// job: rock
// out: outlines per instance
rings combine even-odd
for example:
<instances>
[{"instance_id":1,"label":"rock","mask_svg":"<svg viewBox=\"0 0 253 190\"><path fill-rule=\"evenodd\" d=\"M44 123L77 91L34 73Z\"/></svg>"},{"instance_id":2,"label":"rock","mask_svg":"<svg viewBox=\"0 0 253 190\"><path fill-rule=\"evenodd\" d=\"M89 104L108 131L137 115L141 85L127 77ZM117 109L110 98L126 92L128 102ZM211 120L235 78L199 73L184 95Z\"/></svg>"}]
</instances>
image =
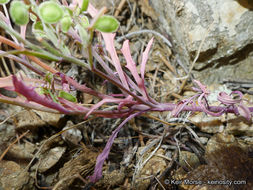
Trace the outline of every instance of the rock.
<instances>
[{"instance_id":1,"label":"rock","mask_svg":"<svg viewBox=\"0 0 253 190\"><path fill-rule=\"evenodd\" d=\"M33 158L35 150L36 150L36 146L33 144L27 141L28 142L14 144L12 147L11 145L11 147L7 153L8 157L10 157L14 159L25 160L31 160Z\"/></svg>"},{"instance_id":2,"label":"rock","mask_svg":"<svg viewBox=\"0 0 253 190\"><path fill-rule=\"evenodd\" d=\"M46 124L35 112L31 110L27 111L26 110L17 114L14 119L16 125L16 129L19 130L33 130Z\"/></svg>"},{"instance_id":3,"label":"rock","mask_svg":"<svg viewBox=\"0 0 253 190\"><path fill-rule=\"evenodd\" d=\"M206 36L197 62L194 69L201 70L205 68L212 67L209 71L210 72L202 73L197 77L201 77L208 83L230 77L234 78L235 74L233 71L241 75L237 76L238 77L245 78L245 73L239 71L242 69L247 72L247 77L252 78L253 70L248 68L252 68L252 57L248 56L253 50L253 19L252 4L245 0L225 0L221 1L217 0L159 0L161 1L152 0L150 1L156 12L160 14L159 18L161 29L166 31L169 35L173 37L174 48L180 56L182 63L188 64L193 61L199 48L200 44L206 34ZM214 66L217 67L217 72L214 72ZM241 62L241 63L235 66L234 64ZM238 68L240 64L240 70Z\"/></svg>"},{"instance_id":4,"label":"rock","mask_svg":"<svg viewBox=\"0 0 253 190\"><path fill-rule=\"evenodd\" d=\"M234 136L232 135L231 135L224 133L219 133L217 134L212 137L211 138L208 142L206 148L206 154L210 154L215 151L224 147L228 147L232 146L237 145L237 143Z\"/></svg>"},{"instance_id":5,"label":"rock","mask_svg":"<svg viewBox=\"0 0 253 190\"><path fill-rule=\"evenodd\" d=\"M180 179L184 182L188 182L188 184L184 183L180 187L180 189L188 190L193 189L199 189L203 190L216 189L228 190L233 189L252 189L253 185L253 180L252 175L253 177L252 167L253 159L248 157L248 152L244 150L239 146L234 145L229 147L221 147L214 152L210 154L206 155L208 164L206 165L202 165L188 173L184 179ZM193 182L190 186L189 182Z\"/></svg>"},{"instance_id":6,"label":"rock","mask_svg":"<svg viewBox=\"0 0 253 190\"><path fill-rule=\"evenodd\" d=\"M158 1L154 0L150 0L150 3L153 8L159 16L158 15L158 20L160 28L161 31L165 31L167 34L171 39L173 44L173 48L176 54L178 54L177 59L181 62L186 66L190 65L189 64L190 59L188 51L186 47L184 35L182 28L182 25L185 23L180 23L177 17L177 13L181 11L183 6L183 2L181 1L176 1L160 0Z\"/></svg>"},{"instance_id":7,"label":"rock","mask_svg":"<svg viewBox=\"0 0 253 190\"><path fill-rule=\"evenodd\" d=\"M190 121L199 128L202 132L211 133L215 133L222 132L224 130L224 126L222 120L222 116L220 117L212 117L205 115L207 114L201 113L197 113L195 114L189 118Z\"/></svg>"},{"instance_id":8,"label":"rock","mask_svg":"<svg viewBox=\"0 0 253 190\"><path fill-rule=\"evenodd\" d=\"M252 189L253 185L253 171L252 173L253 165L253 159L249 156L252 146L243 145L237 142L233 135L228 135L224 133L221 133L214 136L209 140L205 154L206 160L207 163L196 168L180 178L176 179L182 181L179 189L187 190L194 189L221 189L225 190L234 189Z\"/></svg>"},{"instance_id":9,"label":"rock","mask_svg":"<svg viewBox=\"0 0 253 190\"><path fill-rule=\"evenodd\" d=\"M14 119L16 126L17 129L20 130L34 130L47 124L50 125L57 127L61 118L62 114L57 114L44 112L36 110L24 110L26 111L22 111L16 115Z\"/></svg>"},{"instance_id":10,"label":"rock","mask_svg":"<svg viewBox=\"0 0 253 190\"><path fill-rule=\"evenodd\" d=\"M210 105L212 105L214 103L219 103L215 105L217 106L221 103L217 100L217 96L218 96L220 92L227 92L225 93L230 94L232 91L229 89L228 89L226 85L212 84L208 86L208 91L209 89L210 93L207 98Z\"/></svg>"},{"instance_id":11,"label":"rock","mask_svg":"<svg viewBox=\"0 0 253 190\"><path fill-rule=\"evenodd\" d=\"M58 127L59 122L63 114L59 114L44 112L36 110L33 111L37 114L38 114L41 119L42 120L48 124L54 126L54 127Z\"/></svg>"},{"instance_id":12,"label":"rock","mask_svg":"<svg viewBox=\"0 0 253 190\"><path fill-rule=\"evenodd\" d=\"M252 123L246 120L245 118L232 115L228 121L226 129L226 132L230 134L237 135L242 135L246 136L251 137L253 136L253 127ZM233 120L232 118L233 116Z\"/></svg>"},{"instance_id":13,"label":"rock","mask_svg":"<svg viewBox=\"0 0 253 190\"><path fill-rule=\"evenodd\" d=\"M165 157L165 150L161 148L159 148L155 154L145 163L145 161L150 155L150 153L153 151L149 150L147 151L143 154L140 153L147 147L139 147L137 154L137 163L138 163L136 167L141 167L137 169L137 175L134 177L136 178L134 187L141 190L143 189L147 189L150 183L150 176L157 176L158 174L162 174L162 172L166 169L167 165L167 163ZM162 156L157 156L160 155ZM144 162L145 164L143 165Z\"/></svg>"},{"instance_id":14,"label":"rock","mask_svg":"<svg viewBox=\"0 0 253 190\"><path fill-rule=\"evenodd\" d=\"M111 172L103 172L103 179L100 180L96 185L97 188L98 186L98 189L104 187L113 187L118 186L124 182L125 175L124 170L120 171L122 170L115 170Z\"/></svg>"},{"instance_id":15,"label":"rock","mask_svg":"<svg viewBox=\"0 0 253 190\"><path fill-rule=\"evenodd\" d=\"M82 135L80 130L76 128L72 128L62 133L61 136L63 139L63 140L71 143L75 145L78 145L82 138ZM62 130L65 130L73 126L74 125L72 121L68 121L66 125Z\"/></svg>"},{"instance_id":16,"label":"rock","mask_svg":"<svg viewBox=\"0 0 253 190\"><path fill-rule=\"evenodd\" d=\"M48 152L44 154L42 159L39 164L38 171L42 173L46 171L55 165L60 159L64 153L66 149L66 147L57 147L53 148Z\"/></svg>"},{"instance_id":17,"label":"rock","mask_svg":"<svg viewBox=\"0 0 253 190\"><path fill-rule=\"evenodd\" d=\"M9 190L29 190L36 189L31 187L32 180L31 180L28 172L24 170L16 163L12 161L0 161L0 189Z\"/></svg>"},{"instance_id":18,"label":"rock","mask_svg":"<svg viewBox=\"0 0 253 190\"><path fill-rule=\"evenodd\" d=\"M81 153L74 158L65 163L63 167L59 170L59 181L57 182L58 186L57 190L63 190L67 188L65 187L69 187L69 189L74 189L70 187L79 174L85 178L93 172L96 161L96 157L98 156L98 153L91 150L85 147L84 148Z\"/></svg>"},{"instance_id":19,"label":"rock","mask_svg":"<svg viewBox=\"0 0 253 190\"><path fill-rule=\"evenodd\" d=\"M199 137L199 139L201 143L201 144L206 145L208 141L208 138L206 137Z\"/></svg>"},{"instance_id":20,"label":"rock","mask_svg":"<svg viewBox=\"0 0 253 190\"><path fill-rule=\"evenodd\" d=\"M199 164L200 166L200 163L198 157L193 153L186 151L180 151L179 158L179 160L180 166L191 169L194 168L196 168Z\"/></svg>"},{"instance_id":21,"label":"rock","mask_svg":"<svg viewBox=\"0 0 253 190\"><path fill-rule=\"evenodd\" d=\"M227 133L235 135L242 135L250 137L253 137L253 126L252 121L249 121L244 118L245 117L239 116L239 117L233 114L228 114L227 119L227 125L226 129L225 129ZM253 100L253 96L251 95L246 95L242 98L246 101L243 101L243 102L246 106L251 107L252 105Z\"/></svg>"},{"instance_id":22,"label":"rock","mask_svg":"<svg viewBox=\"0 0 253 190\"><path fill-rule=\"evenodd\" d=\"M119 2L119 0L112 1L110 0L92 0L90 1L93 6L97 9L100 9L105 6L106 7L109 9L109 8L113 7L117 7Z\"/></svg>"},{"instance_id":23,"label":"rock","mask_svg":"<svg viewBox=\"0 0 253 190\"><path fill-rule=\"evenodd\" d=\"M139 5L140 7L141 5L141 8L142 12L146 14L146 15L150 17L154 20L157 20L157 13L153 10L152 6L150 6L149 0L140 0L138 1L137 1Z\"/></svg>"}]
</instances>

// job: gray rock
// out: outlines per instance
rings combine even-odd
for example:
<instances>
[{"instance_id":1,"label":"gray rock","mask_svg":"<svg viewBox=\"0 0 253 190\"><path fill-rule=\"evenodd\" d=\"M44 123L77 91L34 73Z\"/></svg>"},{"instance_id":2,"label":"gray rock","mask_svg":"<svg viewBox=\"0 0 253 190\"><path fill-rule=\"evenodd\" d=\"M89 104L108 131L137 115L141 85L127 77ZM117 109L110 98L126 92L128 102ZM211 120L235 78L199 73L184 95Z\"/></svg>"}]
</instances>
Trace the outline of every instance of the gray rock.
<instances>
[{"instance_id":1,"label":"gray rock","mask_svg":"<svg viewBox=\"0 0 253 190\"><path fill-rule=\"evenodd\" d=\"M182 26L181 21L177 18L179 13L181 9L181 1L182 0L175 2L179 4L175 5L172 1L168 0L160 0L158 1L154 0L150 0L151 5L158 14L159 15L158 20L160 28L161 31L165 31L170 37L173 44L173 50L175 50L178 55L177 58L183 64L187 66L189 66L189 61L190 59L188 51L185 44L186 44L184 36L184 33L181 27Z\"/></svg>"},{"instance_id":2,"label":"gray rock","mask_svg":"<svg viewBox=\"0 0 253 190\"><path fill-rule=\"evenodd\" d=\"M253 18L252 3L247 0L193 0L162 0L158 1L154 0L149 0L156 11L156 12L160 13L159 20L162 29L172 36L175 49L180 56L182 60L186 65L194 59L202 40L206 34L205 40L201 49L199 58L194 68L197 70L202 70L207 68L211 68L213 72L202 73L207 81L207 75L212 78L211 82L216 81L216 82L225 78L234 77L235 68L242 64L246 67L251 67L253 65L246 59L250 59L250 55L253 50ZM229 72L224 72L227 68L227 67L232 65ZM245 78L245 75L238 75L238 78ZM217 68L220 72L213 71ZM213 77L218 75L218 77Z\"/></svg>"}]
</instances>

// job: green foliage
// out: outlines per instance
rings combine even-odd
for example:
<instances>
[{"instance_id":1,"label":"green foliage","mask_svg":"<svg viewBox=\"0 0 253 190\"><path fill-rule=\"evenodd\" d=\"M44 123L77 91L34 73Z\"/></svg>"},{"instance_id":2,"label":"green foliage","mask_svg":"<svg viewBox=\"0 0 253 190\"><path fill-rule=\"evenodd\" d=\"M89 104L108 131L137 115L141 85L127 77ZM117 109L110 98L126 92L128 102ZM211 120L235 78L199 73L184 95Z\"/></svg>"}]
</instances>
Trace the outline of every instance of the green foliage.
<instances>
[{"instance_id":1,"label":"green foliage","mask_svg":"<svg viewBox=\"0 0 253 190\"><path fill-rule=\"evenodd\" d=\"M57 3L53 1L48 1L41 3L39 6L39 13L42 20L46 23L51 24L56 23L61 20L62 16L63 18L64 12L62 6Z\"/></svg>"},{"instance_id":2,"label":"green foliage","mask_svg":"<svg viewBox=\"0 0 253 190\"><path fill-rule=\"evenodd\" d=\"M26 25L29 21L29 17L28 6L22 1L12 1L10 6L9 13L10 11L10 15L14 23L18 25Z\"/></svg>"},{"instance_id":3,"label":"green foliage","mask_svg":"<svg viewBox=\"0 0 253 190\"><path fill-rule=\"evenodd\" d=\"M78 29L78 32L81 38L83 47L87 47L89 42L89 36L86 30L81 24L77 24L76 28Z\"/></svg>"},{"instance_id":4,"label":"green foliage","mask_svg":"<svg viewBox=\"0 0 253 190\"><path fill-rule=\"evenodd\" d=\"M47 72L45 76L45 81L47 81L50 85L53 78L53 74L48 72Z\"/></svg>"},{"instance_id":5,"label":"green foliage","mask_svg":"<svg viewBox=\"0 0 253 190\"><path fill-rule=\"evenodd\" d=\"M33 34L37 37L35 38L47 38L47 36L44 30L43 31L43 26L41 21L36 21L38 22L34 22L32 26L32 30Z\"/></svg>"},{"instance_id":6,"label":"green foliage","mask_svg":"<svg viewBox=\"0 0 253 190\"><path fill-rule=\"evenodd\" d=\"M89 4L89 0L83 0L82 3L80 12L81 11L82 12L87 10Z\"/></svg>"},{"instance_id":7,"label":"green foliage","mask_svg":"<svg viewBox=\"0 0 253 190\"><path fill-rule=\"evenodd\" d=\"M64 91L60 91L58 97L63 98L72 102L77 102L76 96L75 98L73 95L72 95Z\"/></svg>"},{"instance_id":8,"label":"green foliage","mask_svg":"<svg viewBox=\"0 0 253 190\"><path fill-rule=\"evenodd\" d=\"M0 4L6 4L11 0L0 0Z\"/></svg>"},{"instance_id":9,"label":"green foliage","mask_svg":"<svg viewBox=\"0 0 253 190\"><path fill-rule=\"evenodd\" d=\"M39 30L43 31L43 26L41 21L37 21L39 22L35 22L33 26L34 31L35 30Z\"/></svg>"},{"instance_id":10,"label":"green foliage","mask_svg":"<svg viewBox=\"0 0 253 190\"><path fill-rule=\"evenodd\" d=\"M37 20L37 16L35 14L31 13L30 12L30 17L31 21L36 22Z\"/></svg>"},{"instance_id":11,"label":"green foliage","mask_svg":"<svg viewBox=\"0 0 253 190\"><path fill-rule=\"evenodd\" d=\"M71 27L72 21L71 17L69 16L65 16L61 19L60 23L61 21L61 26L62 32L67 33L70 27Z\"/></svg>"},{"instance_id":12,"label":"green foliage","mask_svg":"<svg viewBox=\"0 0 253 190\"><path fill-rule=\"evenodd\" d=\"M81 24L83 28L87 28L89 25L89 20L87 16L82 16L80 19L80 24Z\"/></svg>"}]
</instances>

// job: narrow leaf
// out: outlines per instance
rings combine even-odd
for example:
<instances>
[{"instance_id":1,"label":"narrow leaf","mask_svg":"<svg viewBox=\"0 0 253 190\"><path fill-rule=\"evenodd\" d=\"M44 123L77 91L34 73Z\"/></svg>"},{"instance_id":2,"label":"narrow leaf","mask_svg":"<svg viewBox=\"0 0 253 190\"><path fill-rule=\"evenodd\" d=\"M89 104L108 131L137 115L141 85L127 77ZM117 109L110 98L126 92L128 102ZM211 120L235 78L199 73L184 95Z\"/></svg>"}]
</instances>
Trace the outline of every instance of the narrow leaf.
<instances>
[{"instance_id":1,"label":"narrow leaf","mask_svg":"<svg viewBox=\"0 0 253 190\"><path fill-rule=\"evenodd\" d=\"M31 102L27 102L27 100L25 100L19 97L13 98L7 97L0 94L0 102L14 105L23 107L25 108L38 110L51 113L60 113L54 109L48 108L40 105L36 103Z\"/></svg>"},{"instance_id":2,"label":"narrow leaf","mask_svg":"<svg viewBox=\"0 0 253 190\"><path fill-rule=\"evenodd\" d=\"M12 78L13 84L15 88L15 92L17 92L22 95L26 97L28 101L32 101L44 106L48 107L49 108L55 109L61 112L62 113L66 114L70 114L71 112L72 111L68 110L61 105L57 103L56 103L50 99L43 95L39 95L34 89L34 87L30 87L25 85L21 80L18 80L16 76L13 76Z\"/></svg>"},{"instance_id":3,"label":"narrow leaf","mask_svg":"<svg viewBox=\"0 0 253 190\"><path fill-rule=\"evenodd\" d=\"M85 118L87 118L90 114L103 105L107 103L121 103L125 101L124 99L119 99L111 97L107 97L109 98L105 98L99 102L92 106L92 107L86 115Z\"/></svg>"},{"instance_id":4,"label":"narrow leaf","mask_svg":"<svg viewBox=\"0 0 253 190\"><path fill-rule=\"evenodd\" d=\"M121 51L123 54L126 60L127 64L126 66L133 76L138 85L140 85L142 81L138 73L135 62L134 61L132 58L130 51L129 42L129 40L125 40L127 41L124 41L123 46L121 50Z\"/></svg>"},{"instance_id":5,"label":"narrow leaf","mask_svg":"<svg viewBox=\"0 0 253 190\"><path fill-rule=\"evenodd\" d=\"M130 120L135 117L145 112L143 111L132 114L128 117L115 129L107 142L107 143L103 151L97 158L96 164L94 172L95 173L91 176L90 177L91 182L95 183L96 182L102 177L102 170L104 162L108 157L110 150L115 138L116 138L118 133L123 126Z\"/></svg>"},{"instance_id":6,"label":"narrow leaf","mask_svg":"<svg viewBox=\"0 0 253 190\"><path fill-rule=\"evenodd\" d=\"M126 66L129 70L133 76L138 86L141 91L141 94L145 97L143 98L148 99L148 95L146 89L145 90L144 80L141 79L138 73L135 62L134 61L132 58L130 51L129 42L127 39L123 44L123 46L121 50L126 60L127 64Z\"/></svg>"},{"instance_id":7,"label":"narrow leaf","mask_svg":"<svg viewBox=\"0 0 253 190\"><path fill-rule=\"evenodd\" d=\"M80 11L82 12L87 10L89 4L89 0L83 0L81 6L81 10ZM79 0L79 2L80 2L80 1Z\"/></svg>"},{"instance_id":8,"label":"narrow leaf","mask_svg":"<svg viewBox=\"0 0 253 190\"><path fill-rule=\"evenodd\" d=\"M148 43L148 44L145 50L142 55L141 70L141 76L144 81L145 67L146 63L148 59L149 54L148 56L152 43L153 43L153 38L151 38L151 39Z\"/></svg>"},{"instance_id":9,"label":"narrow leaf","mask_svg":"<svg viewBox=\"0 0 253 190\"><path fill-rule=\"evenodd\" d=\"M115 34L112 34L102 33L102 35L104 39L106 47L107 50L110 55L111 58L115 68L124 87L128 90L129 90L129 87L123 71L117 54L114 44L114 40Z\"/></svg>"}]
</instances>

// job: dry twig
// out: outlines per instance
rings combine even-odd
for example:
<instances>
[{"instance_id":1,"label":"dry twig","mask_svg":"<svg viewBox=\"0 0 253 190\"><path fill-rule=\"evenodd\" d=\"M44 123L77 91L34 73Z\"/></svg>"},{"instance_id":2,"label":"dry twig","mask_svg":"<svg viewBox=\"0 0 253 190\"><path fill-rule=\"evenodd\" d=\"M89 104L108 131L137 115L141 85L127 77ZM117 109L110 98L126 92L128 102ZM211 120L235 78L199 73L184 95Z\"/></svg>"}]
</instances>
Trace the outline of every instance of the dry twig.
<instances>
[{"instance_id":1,"label":"dry twig","mask_svg":"<svg viewBox=\"0 0 253 190\"><path fill-rule=\"evenodd\" d=\"M22 138L30 131L28 130L20 136L16 138L16 140L12 142L2 154L0 157L0 162L3 158L14 144L16 143Z\"/></svg>"}]
</instances>

